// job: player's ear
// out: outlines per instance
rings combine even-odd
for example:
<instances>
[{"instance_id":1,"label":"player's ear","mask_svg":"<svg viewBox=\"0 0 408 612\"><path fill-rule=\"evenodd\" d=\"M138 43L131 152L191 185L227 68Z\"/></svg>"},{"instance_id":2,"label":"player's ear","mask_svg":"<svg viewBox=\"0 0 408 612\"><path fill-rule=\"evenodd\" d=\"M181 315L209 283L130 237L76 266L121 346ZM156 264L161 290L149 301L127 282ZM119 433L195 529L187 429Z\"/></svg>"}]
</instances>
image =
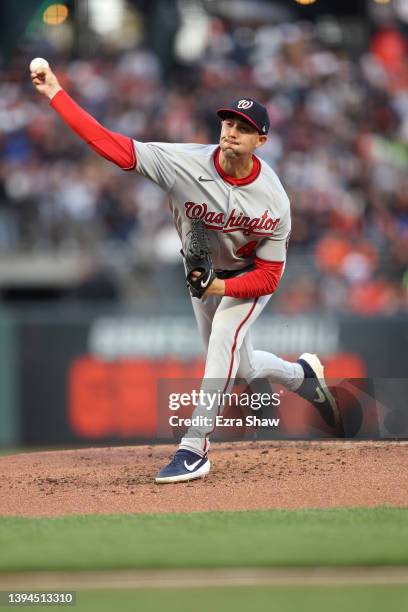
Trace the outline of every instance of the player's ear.
<instances>
[{"instance_id":1,"label":"player's ear","mask_svg":"<svg viewBox=\"0 0 408 612\"><path fill-rule=\"evenodd\" d=\"M266 142L267 141L267 137L268 136L259 134L258 137L258 141L256 145L256 148L263 146Z\"/></svg>"}]
</instances>

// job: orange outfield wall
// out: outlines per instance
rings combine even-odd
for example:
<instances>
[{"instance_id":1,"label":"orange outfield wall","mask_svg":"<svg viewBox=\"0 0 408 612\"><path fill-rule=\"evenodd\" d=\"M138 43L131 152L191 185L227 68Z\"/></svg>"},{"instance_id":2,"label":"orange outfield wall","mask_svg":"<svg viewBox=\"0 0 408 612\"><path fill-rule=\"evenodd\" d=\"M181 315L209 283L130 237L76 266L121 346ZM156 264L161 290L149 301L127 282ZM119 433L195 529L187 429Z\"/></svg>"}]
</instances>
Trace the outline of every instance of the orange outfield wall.
<instances>
[{"instance_id":1,"label":"orange outfield wall","mask_svg":"<svg viewBox=\"0 0 408 612\"><path fill-rule=\"evenodd\" d=\"M151 439L157 437L158 425L158 395L159 381L163 379L173 379L182 381L191 380L197 381L203 374L203 362L200 358L188 362L170 358L159 360L137 358L105 361L86 355L75 359L69 370L67 379L68 421L73 432L79 437L99 440L105 438L132 438ZM365 365L358 355L350 354L338 354L325 360L327 378L364 378L366 371ZM299 426L302 415L300 403L299 410L291 410L292 418L288 414L285 420L288 426ZM301 403L303 399L295 398Z\"/></svg>"}]
</instances>

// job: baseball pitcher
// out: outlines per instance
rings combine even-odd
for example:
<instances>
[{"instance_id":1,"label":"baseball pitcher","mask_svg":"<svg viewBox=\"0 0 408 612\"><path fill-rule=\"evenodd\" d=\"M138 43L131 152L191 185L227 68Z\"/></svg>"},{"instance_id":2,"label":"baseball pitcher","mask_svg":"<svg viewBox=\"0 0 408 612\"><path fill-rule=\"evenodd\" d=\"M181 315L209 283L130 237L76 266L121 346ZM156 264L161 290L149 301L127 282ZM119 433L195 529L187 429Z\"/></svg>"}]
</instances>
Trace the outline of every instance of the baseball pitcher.
<instances>
[{"instance_id":1,"label":"baseball pitcher","mask_svg":"<svg viewBox=\"0 0 408 612\"><path fill-rule=\"evenodd\" d=\"M306 398L318 411L335 435L344 435L339 409L325 382L323 366L316 355L305 353L295 362L285 361L272 353L255 350L252 345L249 331L278 287L284 270L291 225L289 200L275 172L255 154L267 139L269 121L266 109L255 100L243 97L217 110L221 125L219 144L210 145L151 142L143 143L106 129L76 103L61 86L49 66L44 64L31 73L32 82L38 91L49 98L51 106L71 129L99 154L125 171L135 171L160 186L167 194L175 225L181 241L193 308L206 351L205 372L201 387L207 392L223 394L230 391L236 377L250 382L256 378L268 379L272 383L278 383ZM209 451L215 416L223 409L217 404L210 409L204 402L196 407L192 417L206 414L205 425L189 429L170 463L161 469L154 480L158 483L193 480L204 476L210 472Z\"/></svg>"}]
</instances>

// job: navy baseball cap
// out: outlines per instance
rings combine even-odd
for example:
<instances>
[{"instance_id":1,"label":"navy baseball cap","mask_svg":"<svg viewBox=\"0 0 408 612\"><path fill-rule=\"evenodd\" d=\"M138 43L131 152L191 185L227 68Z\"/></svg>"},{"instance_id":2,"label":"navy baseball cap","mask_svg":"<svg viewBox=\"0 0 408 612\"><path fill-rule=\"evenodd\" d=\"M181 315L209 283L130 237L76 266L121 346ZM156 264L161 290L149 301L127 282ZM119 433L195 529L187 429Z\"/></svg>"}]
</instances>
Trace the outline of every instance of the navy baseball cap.
<instances>
[{"instance_id":1,"label":"navy baseball cap","mask_svg":"<svg viewBox=\"0 0 408 612\"><path fill-rule=\"evenodd\" d=\"M229 106L223 107L217 110L217 114L221 119L225 119L228 115L233 114L240 116L255 127L261 135L267 135L270 126L270 122L266 108L251 98L242 98L231 103Z\"/></svg>"}]
</instances>

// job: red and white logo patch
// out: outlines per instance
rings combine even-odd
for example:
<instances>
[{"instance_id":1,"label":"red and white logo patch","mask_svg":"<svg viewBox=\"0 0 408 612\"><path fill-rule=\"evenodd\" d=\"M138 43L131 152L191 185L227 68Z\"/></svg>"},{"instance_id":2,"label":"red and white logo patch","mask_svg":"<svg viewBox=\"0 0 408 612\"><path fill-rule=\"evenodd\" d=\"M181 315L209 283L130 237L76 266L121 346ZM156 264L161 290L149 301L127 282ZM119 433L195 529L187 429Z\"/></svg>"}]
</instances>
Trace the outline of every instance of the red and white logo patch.
<instances>
[{"instance_id":1,"label":"red and white logo patch","mask_svg":"<svg viewBox=\"0 0 408 612\"><path fill-rule=\"evenodd\" d=\"M244 99L241 100L240 99L237 105L237 108L242 109L247 109L253 106L253 101Z\"/></svg>"}]
</instances>

